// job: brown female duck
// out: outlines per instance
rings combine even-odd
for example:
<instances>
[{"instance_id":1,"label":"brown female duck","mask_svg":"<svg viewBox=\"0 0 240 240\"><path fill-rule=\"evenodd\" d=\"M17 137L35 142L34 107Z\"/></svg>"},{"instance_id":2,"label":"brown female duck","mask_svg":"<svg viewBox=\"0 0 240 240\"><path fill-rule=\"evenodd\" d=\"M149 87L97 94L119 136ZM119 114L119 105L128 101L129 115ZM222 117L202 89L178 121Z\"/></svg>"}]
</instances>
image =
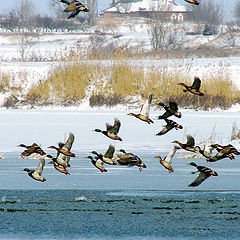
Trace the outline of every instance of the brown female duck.
<instances>
[{"instance_id":1,"label":"brown female duck","mask_svg":"<svg viewBox=\"0 0 240 240\"><path fill-rule=\"evenodd\" d=\"M195 77L194 80L193 84L190 86L189 86L184 83L181 83L183 82L176 84L179 85L180 85L184 87L186 89L182 90L185 92L189 92L195 95L201 96L205 96L204 95L201 91L200 93L201 81L198 77Z\"/></svg>"},{"instance_id":2,"label":"brown female duck","mask_svg":"<svg viewBox=\"0 0 240 240\"><path fill-rule=\"evenodd\" d=\"M148 99L146 99L144 104L141 109L139 114L132 113L126 114L132 116L133 116L139 119L148 123L149 124L154 122L149 118L150 103L151 105L152 99L152 95L149 95Z\"/></svg>"}]
</instances>

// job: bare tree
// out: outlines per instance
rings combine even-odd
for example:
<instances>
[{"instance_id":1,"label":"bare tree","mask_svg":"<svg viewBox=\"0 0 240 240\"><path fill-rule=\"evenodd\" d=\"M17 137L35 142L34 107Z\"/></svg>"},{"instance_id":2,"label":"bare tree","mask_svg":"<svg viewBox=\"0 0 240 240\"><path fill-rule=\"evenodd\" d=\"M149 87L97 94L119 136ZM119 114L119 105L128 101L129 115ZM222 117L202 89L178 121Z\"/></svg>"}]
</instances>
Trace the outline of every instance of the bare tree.
<instances>
[{"instance_id":1,"label":"bare tree","mask_svg":"<svg viewBox=\"0 0 240 240\"><path fill-rule=\"evenodd\" d=\"M238 0L235 5L234 8L233 13L237 23L240 24L240 0Z\"/></svg>"},{"instance_id":2,"label":"bare tree","mask_svg":"<svg viewBox=\"0 0 240 240\"><path fill-rule=\"evenodd\" d=\"M22 61L23 60L27 59L27 55L28 56L31 49L37 42L39 35L35 33L31 33L24 31L22 31L18 33L16 37L18 42L19 50Z\"/></svg>"},{"instance_id":3,"label":"bare tree","mask_svg":"<svg viewBox=\"0 0 240 240\"><path fill-rule=\"evenodd\" d=\"M57 18L65 18L66 16L64 12L63 11L66 6L62 3L57 0L49 0L49 6L50 8L53 12Z\"/></svg>"},{"instance_id":4,"label":"bare tree","mask_svg":"<svg viewBox=\"0 0 240 240\"><path fill-rule=\"evenodd\" d=\"M221 4L216 1L212 0L213 1L206 0L202 0L200 6L188 5L188 7L192 14L191 13L191 18L195 23L196 21L200 27L200 24L206 24L212 27L215 35L217 32L217 27L222 23L223 9L223 4Z\"/></svg>"}]
</instances>

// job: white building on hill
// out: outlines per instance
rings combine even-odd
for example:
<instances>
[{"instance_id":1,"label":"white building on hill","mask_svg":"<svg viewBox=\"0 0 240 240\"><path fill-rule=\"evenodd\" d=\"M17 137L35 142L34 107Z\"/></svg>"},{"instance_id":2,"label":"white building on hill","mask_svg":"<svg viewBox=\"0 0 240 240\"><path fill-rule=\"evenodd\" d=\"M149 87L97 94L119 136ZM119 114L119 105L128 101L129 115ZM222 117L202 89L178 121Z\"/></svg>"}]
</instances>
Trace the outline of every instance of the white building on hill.
<instances>
[{"instance_id":1,"label":"white building on hill","mask_svg":"<svg viewBox=\"0 0 240 240\"><path fill-rule=\"evenodd\" d=\"M105 18L118 17L127 17L125 16L134 17L149 17L149 16L154 14L154 15L158 14L165 17L167 19L174 21L183 21L187 20L187 11L185 7L185 6L178 4L176 1L172 0L118 0L120 1L113 0L111 6L104 11L103 14Z\"/></svg>"}]
</instances>

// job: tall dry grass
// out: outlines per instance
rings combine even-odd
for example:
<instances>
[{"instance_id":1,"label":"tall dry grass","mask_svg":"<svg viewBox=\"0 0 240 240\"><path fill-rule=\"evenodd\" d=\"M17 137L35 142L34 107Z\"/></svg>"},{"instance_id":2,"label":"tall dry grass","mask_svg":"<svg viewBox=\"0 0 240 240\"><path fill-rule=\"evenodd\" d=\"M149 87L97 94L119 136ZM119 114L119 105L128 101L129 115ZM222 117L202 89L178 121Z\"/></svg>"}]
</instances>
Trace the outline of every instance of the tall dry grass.
<instances>
[{"instance_id":1,"label":"tall dry grass","mask_svg":"<svg viewBox=\"0 0 240 240\"><path fill-rule=\"evenodd\" d=\"M204 97L195 96L189 93L183 93L182 87L176 84L182 82L191 85L193 81L189 74L189 70L184 71L178 66L174 67L170 67L166 64L158 67L145 68L134 65L127 59L123 60L121 54L119 58L109 61L108 63L100 61L87 61L71 62L63 64L62 68L55 69L48 79L32 87L27 95L28 101L41 101L49 103L58 101L67 105L74 104L87 96L90 96L90 106L97 106L106 105L110 106L125 102L123 101L129 97L138 96L146 97L150 94L154 94L155 101L177 101L181 107L188 107L205 109L209 109L217 107L226 108L230 107L234 103L239 102L240 96L239 92L230 80L228 74L226 67L222 66L214 67L208 71L208 75L203 76L201 90L205 93Z\"/></svg>"}]
</instances>

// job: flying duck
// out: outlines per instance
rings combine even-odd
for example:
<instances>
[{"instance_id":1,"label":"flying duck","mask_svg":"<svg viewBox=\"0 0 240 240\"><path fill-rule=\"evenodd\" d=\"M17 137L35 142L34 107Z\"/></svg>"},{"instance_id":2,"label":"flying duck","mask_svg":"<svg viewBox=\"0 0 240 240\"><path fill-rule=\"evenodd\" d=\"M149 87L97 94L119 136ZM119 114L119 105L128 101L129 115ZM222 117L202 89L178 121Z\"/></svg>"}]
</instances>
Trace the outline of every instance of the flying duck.
<instances>
[{"instance_id":1,"label":"flying duck","mask_svg":"<svg viewBox=\"0 0 240 240\"><path fill-rule=\"evenodd\" d=\"M167 124L166 124L160 132L155 135L163 135L165 134L174 128L177 130L180 129L184 128L182 127L183 126L179 124L174 121L168 119L164 119Z\"/></svg>"},{"instance_id":2,"label":"flying duck","mask_svg":"<svg viewBox=\"0 0 240 240\"><path fill-rule=\"evenodd\" d=\"M144 104L141 109L139 114L132 113L126 114L132 116L133 116L139 119L148 123L148 124L153 123L154 123L149 117L149 115L150 105L152 101L152 96L154 95L151 95L153 94L149 95L148 99L146 99Z\"/></svg>"},{"instance_id":3,"label":"flying duck","mask_svg":"<svg viewBox=\"0 0 240 240\"><path fill-rule=\"evenodd\" d=\"M196 153L199 153L206 158L211 158L211 155L214 148L213 149L212 144L208 144L210 145L205 145L203 149L200 148L200 146L196 146L195 149L196 149Z\"/></svg>"},{"instance_id":4,"label":"flying duck","mask_svg":"<svg viewBox=\"0 0 240 240\"><path fill-rule=\"evenodd\" d=\"M92 164L103 173L104 172L108 172L106 171L108 170L103 167L104 163L104 162L96 157L94 158L97 160L94 160L92 156L90 156L86 157L90 159Z\"/></svg>"},{"instance_id":5,"label":"flying duck","mask_svg":"<svg viewBox=\"0 0 240 240\"><path fill-rule=\"evenodd\" d=\"M176 117L181 118L181 114L178 110L178 108L177 103L171 101L170 103L169 101L169 106L167 106L163 103L161 102L157 104L163 107L164 107L165 111L166 112L162 115L158 116L158 119L167 119L169 117L174 115Z\"/></svg>"},{"instance_id":6,"label":"flying duck","mask_svg":"<svg viewBox=\"0 0 240 240\"><path fill-rule=\"evenodd\" d=\"M193 84L191 86L185 85L187 84L180 82L182 83L177 83L177 85L180 85L184 87L185 89L184 88L183 92L189 92L195 95L201 96L205 96L204 95L201 91L200 93L201 81L199 78L200 77L195 77L194 80Z\"/></svg>"},{"instance_id":7,"label":"flying duck","mask_svg":"<svg viewBox=\"0 0 240 240\"><path fill-rule=\"evenodd\" d=\"M42 155L46 155L46 153L42 150L40 146L35 143L32 143L34 144L28 146L24 144L20 144L17 146L22 147L26 148L27 149L23 151L20 156L23 158L27 156L29 156L34 153L36 153Z\"/></svg>"},{"instance_id":8,"label":"flying duck","mask_svg":"<svg viewBox=\"0 0 240 240\"><path fill-rule=\"evenodd\" d=\"M183 0L185 1L192 4L197 5L199 5L199 2L195 0Z\"/></svg>"},{"instance_id":9,"label":"flying duck","mask_svg":"<svg viewBox=\"0 0 240 240\"><path fill-rule=\"evenodd\" d=\"M39 181L44 182L47 180L41 176L43 171L43 169L45 165L45 159L41 159L40 158L39 163L38 167L35 170L26 168L21 171L25 171L28 172L28 175L35 180Z\"/></svg>"},{"instance_id":10,"label":"flying duck","mask_svg":"<svg viewBox=\"0 0 240 240\"><path fill-rule=\"evenodd\" d=\"M132 153L128 153L123 149L118 150L122 153L117 154L117 156L118 157L114 158L115 164L119 165L128 166L138 166L140 171L142 171L142 168L146 168L146 166L138 156Z\"/></svg>"},{"instance_id":11,"label":"flying duck","mask_svg":"<svg viewBox=\"0 0 240 240\"><path fill-rule=\"evenodd\" d=\"M112 165L116 165L115 164L113 160L113 156L115 151L115 149L113 145L109 145L108 149L107 150L103 156L101 153L97 153L96 151L89 152L96 155L97 155L98 159L102 160L104 163Z\"/></svg>"},{"instance_id":12,"label":"flying duck","mask_svg":"<svg viewBox=\"0 0 240 240\"><path fill-rule=\"evenodd\" d=\"M70 174L66 168L67 167L65 167L61 165L56 164L54 161L50 161L49 164L53 164L54 168L58 171L65 174L66 175L70 175Z\"/></svg>"},{"instance_id":13,"label":"flying duck","mask_svg":"<svg viewBox=\"0 0 240 240\"><path fill-rule=\"evenodd\" d=\"M198 148L197 150L194 145L195 145L195 141L193 137L190 135L185 136L187 137L187 142L185 144L180 142L176 140L171 143L173 143L178 144L182 149L193 152L197 152Z\"/></svg>"},{"instance_id":14,"label":"flying duck","mask_svg":"<svg viewBox=\"0 0 240 240\"><path fill-rule=\"evenodd\" d=\"M68 5L67 8L64 9L64 12L72 12L68 17L67 19L69 19L73 18L79 14L79 12L89 12L89 9L83 5L83 4L76 0L74 0L70 2L66 0L60 0L58 1L64 3Z\"/></svg>"},{"instance_id":15,"label":"flying duck","mask_svg":"<svg viewBox=\"0 0 240 240\"><path fill-rule=\"evenodd\" d=\"M122 141L122 139L117 135L119 131L121 124L121 122L117 119L115 117L114 121L114 125L113 126L108 123L106 125L106 131L105 131L98 129L97 129L92 130L96 132L100 132L104 135L114 140L117 140Z\"/></svg>"},{"instance_id":16,"label":"flying duck","mask_svg":"<svg viewBox=\"0 0 240 240\"><path fill-rule=\"evenodd\" d=\"M75 154L70 151L70 150L59 147L51 146L47 147L53 149L55 149L58 153L59 155L60 153L66 156L73 157L75 157ZM61 147L61 144L60 145Z\"/></svg>"},{"instance_id":17,"label":"flying duck","mask_svg":"<svg viewBox=\"0 0 240 240\"><path fill-rule=\"evenodd\" d=\"M70 167L69 160L70 162L70 156L66 156L66 155L60 152L57 152L57 157L55 158L50 155L46 155L53 161L57 164L62 166L66 168L66 167ZM75 138L73 133L70 132L67 141L64 143L59 143L59 148L61 148L63 150L70 151L71 149Z\"/></svg>"},{"instance_id":18,"label":"flying duck","mask_svg":"<svg viewBox=\"0 0 240 240\"><path fill-rule=\"evenodd\" d=\"M153 157L159 159L160 164L164 165L162 166L165 167L168 171L169 173L174 172L174 170L172 166L171 167L172 159L178 149L180 149L180 147L176 146L174 146L172 150L169 152L167 156L166 155L163 161L161 157L162 156L159 156Z\"/></svg>"},{"instance_id":19,"label":"flying duck","mask_svg":"<svg viewBox=\"0 0 240 240\"><path fill-rule=\"evenodd\" d=\"M207 160L209 162L215 162L224 158L228 158L227 157L231 159L232 161L235 158L233 154L239 155L240 153L237 149L230 144L225 146L223 146L219 144L212 144L211 146L217 150L219 152L214 156L212 157Z\"/></svg>"},{"instance_id":20,"label":"flying duck","mask_svg":"<svg viewBox=\"0 0 240 240\"><path fill-rule=\"evenodd\" d=\"M198 166L196 163L192 162L187 165L189 165L193 166L197 168L197 171L196 172L192 172L193 174L199 172L200 172L200 173L194 181L190 184L187 186L195 187L199 185L205 180L209 177L212 176L218 176L217 172L216 172L211 169L204 166Z\"/></svg>"}]
</instances>

